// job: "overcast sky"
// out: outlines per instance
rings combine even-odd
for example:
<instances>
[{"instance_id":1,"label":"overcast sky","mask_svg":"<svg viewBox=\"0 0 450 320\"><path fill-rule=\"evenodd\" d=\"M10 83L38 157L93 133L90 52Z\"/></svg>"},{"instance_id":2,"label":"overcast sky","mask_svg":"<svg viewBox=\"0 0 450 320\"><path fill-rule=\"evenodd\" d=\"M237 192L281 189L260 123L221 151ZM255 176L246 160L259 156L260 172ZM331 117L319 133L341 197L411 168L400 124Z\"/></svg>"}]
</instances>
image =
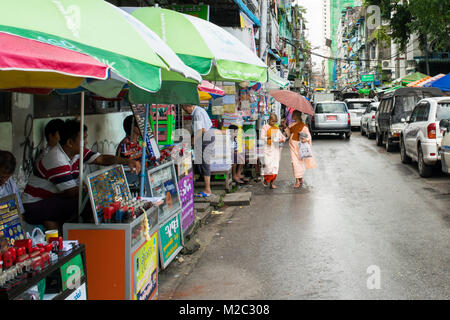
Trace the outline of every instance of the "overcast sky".
<instances>
[{"instance_id":1,"label":"overcast sky","mask_svg":"<svg viewBox=\"0 0 450 320\"><path fill-rule=\"evenodd\" d=\"M306 17L307 22L306 26L307 30L306 35L307 39L310 41L313 48L319 46L324 48L325 40L323 34L323 4L322 0L297 0L298 4L306 8L307 12ZM322 58L313 55L313 62L321 64ZM312 51L323 54L324 52L320 49L316 49Z\"/></svg>"}]
</instances>

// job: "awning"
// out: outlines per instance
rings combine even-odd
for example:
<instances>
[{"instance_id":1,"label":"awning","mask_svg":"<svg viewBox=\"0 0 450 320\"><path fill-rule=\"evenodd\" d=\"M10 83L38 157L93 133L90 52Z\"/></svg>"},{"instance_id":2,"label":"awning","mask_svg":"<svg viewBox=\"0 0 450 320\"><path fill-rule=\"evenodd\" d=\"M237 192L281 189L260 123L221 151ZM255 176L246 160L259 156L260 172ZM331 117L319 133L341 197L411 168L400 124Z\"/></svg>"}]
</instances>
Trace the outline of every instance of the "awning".
<instances>
[{"instance_id":1,"label":"awning","mask_svg":"<svg viewBox=\"0 0 450 320\"><path fill-rule=\"evenodd\" d=\"M428 76L419 72L415 72L415 73L410 74L404 77L403 77L401 81L402 85L406 85L410 83L424 78Z\"/></svg>"},{"instance_id":2,"label":"awning","mask_svg":"<svg viewBox=\"0 0 450 320\"><path fill-rule=\"evenodd\" d=\"M277 61L281 61L281 59L279 55L275 53L269 48L268 49L268 53L272 55L272 56L276 58Z\"/></svg>"},{"instance_id":3,"label":"awning","mask_svg":"<svg viewBox=\"0 0 450 320\"><path fill-rule=\"evenodd\" d=\"M425 77L421 79L415 81L408 84L407 83L407 87L419 87L421 83L422 83L432 78L430 76L426 76L428 77Z\"/></svg>"},{"instance_id":4,"label":"awning","mask_svg":"<svg viewBox=\"0 0 450 320\"><path fill-rule=\"evenodd\" d=\"M450 90L450 74L448 74L431 83L430 87L438 88L442 90L443 91L449 92Z\"/></svg>"},{"instance_id":5,"label":"awning","mask_svg":"<svg viewBox=\"0 0 450 320\"><path fill-rule=\"evenodd\" d=\"M246 14L254 23L256 25L259 27L261 26L261 22L260 21L251 11L244 3L242 0L234 0L235 3L239 6L240 10Z\"/></svg>"},{"instance_id":6,"label":"awning","mask_svg":"<svg viewBox=\"0 0 450 320\"><path fill-rule=\"evenodd\" d=\"M290 85L290 81L282 78L279 76L274 72L270 70L268 70L268 73L269 87L273 87L275 86L281 88L285 88Z\"/></svg>"},{"instance_id":7,"label":"awning","mask_svg":"<svg viewBox=\"0 0 450 320\"><path fill-rule=\"evenodd\" d=\"M431 87L432 83L436 81L445 76L447 75L445 74L439 74L425 81L418 85L420 87Z\"/></svg>"}]
</instances>

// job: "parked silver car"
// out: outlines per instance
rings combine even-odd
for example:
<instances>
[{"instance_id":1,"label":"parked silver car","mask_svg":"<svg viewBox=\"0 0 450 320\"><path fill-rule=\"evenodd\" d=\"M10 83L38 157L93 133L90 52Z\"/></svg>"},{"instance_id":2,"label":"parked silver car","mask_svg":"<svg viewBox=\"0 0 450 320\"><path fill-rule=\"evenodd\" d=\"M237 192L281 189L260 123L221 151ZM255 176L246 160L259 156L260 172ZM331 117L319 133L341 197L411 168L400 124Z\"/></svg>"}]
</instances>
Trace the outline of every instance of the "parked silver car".
<instances>
[{"instance_id":1,"label":"parked silver car","mask_svg":"<svg viewBox=\"0 0 450 320\"><path fill-rule=\"evenodd\" d=\"M435 98L428 98L420 100L416 105L406 122L406 126L401 134L400 143L400 147L401 159L403 163L408 163L413 160L418 162L419 173L421 177L427 177L432 176L433 168L441 159L441 142L443 137L443 133L440 129L440 121L446 119L450 119L450 97L439 97Z\"/></svg>"},{"instance_id":2,"label":"parked silver car","mask_svg":"<svg viewBox=\"0 0 450 320\"><path fill-rule=\"evenodd\" d=\"M378 109L380 103L378 102L373 102L369 104L369 105L366 109L361 118L361 135L366 136L370 139L371 139L375 138L376 132L376 123L375 119L376 112Z\"/></svg>"},{"instance_id":3,"label":"parked silver car","mask_svg":"<svg viewBox=\"0 0 450 320\"><path fill-rule=\"evenodd\" d=\"M344 102L346 103L351 116L351 127L357 127L359 128L361 124L361 118L366 109L373 100L371 99L364 99L358 98L360 99L346 99Z\"/></svg>"},{"instance_id":4,"label":"parked silver car","mask_svg":"<svg viewBox=\"0 0 450 320\"><path fill-rule=\"evenodd\" d=\"M346 103L341 101L325 101L314 104L314 109L315 113L313 117L311 117L311 123L309 124L311 133L313 135L321 133L337 133L342 135L348 140L351 136L351 130L350 115Z\"/></svg>"}]
</instances>

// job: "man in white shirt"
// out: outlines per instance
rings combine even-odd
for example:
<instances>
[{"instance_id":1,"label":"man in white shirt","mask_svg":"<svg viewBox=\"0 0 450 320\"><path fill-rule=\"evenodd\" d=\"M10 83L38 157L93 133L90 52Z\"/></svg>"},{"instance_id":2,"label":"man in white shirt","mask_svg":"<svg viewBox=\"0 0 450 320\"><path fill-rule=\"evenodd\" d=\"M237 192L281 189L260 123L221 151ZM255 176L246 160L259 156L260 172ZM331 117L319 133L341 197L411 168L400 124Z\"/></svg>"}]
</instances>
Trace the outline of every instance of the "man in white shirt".
<instances>
[{"instance_id":1,"label":"man in white shirt","mask_svg":"<svg viewBox=\"0 0 450 320\"><path fill-rule=\"evenodd\" d=\"M80 157L79 153L81 137L79 121L73 120L67 120L59 133L60 137L59 143L45 154L41 160L36 163L30 176L26 187L22 196L23 203L26 211L24 217L25 221L30 224L43 224L46 229L61 229L63 223L76 217L78 213L78 192L79 187L78 182ZM87 164L95 164L105 166L116 164L127 164L133 172L139 173L141 168L140 163L134 160L110 155L102 155L85 148L83 154L83 161ZM86 131L84 139L88 138L87 137Z\"/></svg>"},{"instance_id":2,"label":"man in white shirt","mask_svg":"<svg viewBox=\"0 0 450 320\"><path fill-rule=\"evenodd\" d=\"M214 130L212 127L212 123L205 109L194 105L182 105L183 110L192 116L192 122L191 127L193 136L192 141L194 145L194 152L195 158L194 165L199 172L203 177L205 184L204 191L199 194L200 196L205 197L211 196L210 179L211 174L210 165L210 160L214 145L215 138L214 134Z\"/></svg>"}]
</instances>

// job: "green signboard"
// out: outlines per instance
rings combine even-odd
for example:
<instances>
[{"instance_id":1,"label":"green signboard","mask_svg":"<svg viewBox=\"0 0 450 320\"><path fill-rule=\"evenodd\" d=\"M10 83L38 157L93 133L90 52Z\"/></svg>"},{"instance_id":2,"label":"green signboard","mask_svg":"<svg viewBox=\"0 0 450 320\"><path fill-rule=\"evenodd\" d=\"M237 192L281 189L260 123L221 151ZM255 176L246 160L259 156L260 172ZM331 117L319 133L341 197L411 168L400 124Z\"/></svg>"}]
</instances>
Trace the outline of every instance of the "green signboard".
<instances>
[{"instance_id":1,"label":"green signboard","mask_svg":"<svg viewBox=\"0 0 450 320\"><path fill-rule=\"evenodd\" d=\"M81 284L80 282L82 277L84 276L84 271L83 262L81 254L79 254L60 267L62 282L62 287L63 291L67 289L74 289L80 286Z\"/></svg>"},{"instance_id":2,"label":"green signboard","mask_svg":"<svg viewBox=\"0 0 450 320\"><path fill-rule=\"evenodd\" d=\"M159 237L160 245L159 247L162 267L165 268L175 257L182 248L182 235L180 219L180 214L178 213L166 222L162 224L159 230Z\"/></svg>"},{"instance_id":3,"label":"green signboard","mask_svg":"<svg viewBox=\"0 0 450 320\"><path fill-rule=\"evenodd\" d=\"M173 5L169 8L175 11L190 15L192 15L205 20L209 21L209 5Z\"/></svg>"},{"instance_id":4,"label":"green signboard","mask_svg":"<svg viewBox=\"0 0 450 320\"><path fill-rule=\"evenodd\" d=\"M364 82L374 82L375 80L375 75L373 74L368 74L364 75L361 75L361 81Z\"/></svg>"}]
</instances>

